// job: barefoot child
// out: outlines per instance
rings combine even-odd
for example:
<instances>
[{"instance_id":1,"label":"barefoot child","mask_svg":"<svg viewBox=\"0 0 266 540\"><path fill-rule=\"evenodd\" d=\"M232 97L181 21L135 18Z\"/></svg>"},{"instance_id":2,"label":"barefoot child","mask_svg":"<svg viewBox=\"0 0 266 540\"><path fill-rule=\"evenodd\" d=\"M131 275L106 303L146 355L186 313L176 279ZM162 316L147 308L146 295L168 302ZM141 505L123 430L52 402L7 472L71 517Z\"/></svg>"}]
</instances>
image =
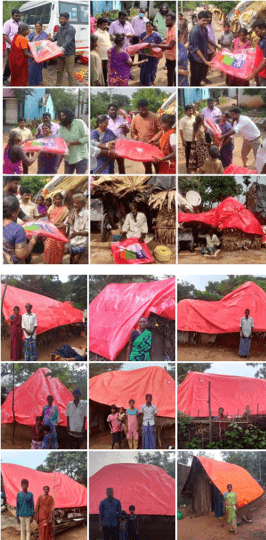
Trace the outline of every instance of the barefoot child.
<instances>
[{"instance_id":1,"label":"barefoot child","mask_svg":"<svg viewBox=\"0 0 266 540\"><path fill-rule=\"evenodd\" d=\"M50 431L50 427L49 425L45 425L44 427L43 425L44 433L41 449L49 449L51 448L52 438Z\"/></svg>"},{"instance_id":2,"label":"barefoot child","mask_svg":"<svg viewBox=\"0 0 266 540\"><path fill-rule=\"evenodd\" d=\"M123 439L125 438L126 426L126 412L124 408L122 407L120 407L119 410L119 414L118 418L120 422L122 435L121 436L122 440Z\"/></svg>"},{"instance_id":3,"label":"barefoot child","mask_svg":"<svg viewBox=\"0 0 266 540\"><path fill-rule=\"evenodd\" d=\"M121 427L121 423L119 420L119 412L118 414L116 405L111 405L111 414L108 415L107 421L109 424L112 435L112 448L111 446L112 450L117 442L119 444L119 448L121 448L121 436L122 438L121 432L122 434Z\"/></svg>"},{"instance_id":4,"label":"barefoot child","mask_svg":"<svg viewBox=\"0 0 266 540\"><path fill-rule=\"evenodd\" d=\"M41 449L42 447L42 442L44 434L44 429L42 423L42 418L41 416L37 416L35 422L36 422L34 426L32 428L32 436L31 449Z\"/></svg>"},{"instance_id":5,"label":"barefoot child","mask_svg":"<svg viewBox=\"0 0 266 540\"><path fill-rule=\"evenodd\" d=\"M127 519L127 515L126 511L122 511L121 514L121 518L119 530L119 540L126 540Z\"/></svg>"},{"instance_id":6,"label":"barefoot child","mask_svg":"<svg viewBox=\"0 0 266 540\"><path fill-rule=\"evenodd\" d=\"M130 514L127 517L128 528L127 529L127 534L128 540L139 540L138 533L138 516L135 512L135 508L134 504L129 506L129 510Z\"/></svg>"},{"instance_id":7,"label":"barefoot child","mask_svg":"<svg viewBox=\"0 0 266 540\"><path fill-rule=\"evenodd\" d=\"M137 449L138 447L138 442L139 436L138 432L139 428L139 419L138 410L139 409L135 408L135 402L132 398L129 402L129 407L126 411L127 419L127 436L128 444L130 449Z\"/></svg>"}]
</instances>

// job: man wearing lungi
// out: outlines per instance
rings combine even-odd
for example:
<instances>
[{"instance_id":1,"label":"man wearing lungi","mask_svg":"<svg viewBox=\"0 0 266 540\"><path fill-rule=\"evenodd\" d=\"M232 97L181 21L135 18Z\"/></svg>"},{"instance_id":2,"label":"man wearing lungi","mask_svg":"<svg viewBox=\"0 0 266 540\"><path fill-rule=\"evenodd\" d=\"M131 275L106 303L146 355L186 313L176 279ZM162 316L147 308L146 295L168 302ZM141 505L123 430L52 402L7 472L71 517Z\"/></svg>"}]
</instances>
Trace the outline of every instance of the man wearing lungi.
<instances>
[{"instance_id":1,"label":"man wearing lungi","mask_svg":"<svg viewBox=\"0 0 266 540\"><path fill-rule=\"evenodd\" d=\"M147 403L141 406L141 413L143 430L142 433L142 449L156 449L156 420L158 411L156 406L152 402L152 395L148 393L145 397Z\"/></svg>"},{"instance_id":2,"label":"man wearing lungi","mask_svg":"<svg viewBox=\"0 0 266 540\"><path fill-rule=\"evenodd\" d=\"M249 316L250 314L250 310L246 308L245 313L245 317L242 317L240 321L240 339L239 352L239 356L242 357L248 358L250 347L253 330L254 325L253 320L253 318Z\"/></svg>"},{"instance_id":3,"label":"man wearing lungi","mask_svg":"<svg viewBox=\"0 0 266 540\"><path fill-rule=\"evenodd\" d=\"M36 315L32 311L32 305L28 303L25 307L26 309L26 313L22 315L22 328L24 332L24 336L25 340L24 343L24 361L37 361L36 333L37 325L37 319Z\"/></svg>"}]
</instances>

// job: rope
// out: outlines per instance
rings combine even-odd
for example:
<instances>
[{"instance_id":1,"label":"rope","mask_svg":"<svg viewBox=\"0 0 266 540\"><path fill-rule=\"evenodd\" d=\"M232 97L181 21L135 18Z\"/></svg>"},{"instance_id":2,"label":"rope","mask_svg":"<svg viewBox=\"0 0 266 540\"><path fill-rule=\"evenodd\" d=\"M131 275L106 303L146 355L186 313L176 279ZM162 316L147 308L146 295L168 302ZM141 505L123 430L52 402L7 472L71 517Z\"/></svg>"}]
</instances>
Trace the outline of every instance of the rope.
<instances>
[{"instance_id":1,"label":"rope","mask_svg":"<svg viewBox=\"0 0 266 540\"><path fill-rule=\"evenodd\" d=\"M169 263L171 260L173 255L171 250L166 246L160 245L161 246L157 246L154 250L154 254L156 261L160 262L161 263Z\"/></svg>"}]
</instances>

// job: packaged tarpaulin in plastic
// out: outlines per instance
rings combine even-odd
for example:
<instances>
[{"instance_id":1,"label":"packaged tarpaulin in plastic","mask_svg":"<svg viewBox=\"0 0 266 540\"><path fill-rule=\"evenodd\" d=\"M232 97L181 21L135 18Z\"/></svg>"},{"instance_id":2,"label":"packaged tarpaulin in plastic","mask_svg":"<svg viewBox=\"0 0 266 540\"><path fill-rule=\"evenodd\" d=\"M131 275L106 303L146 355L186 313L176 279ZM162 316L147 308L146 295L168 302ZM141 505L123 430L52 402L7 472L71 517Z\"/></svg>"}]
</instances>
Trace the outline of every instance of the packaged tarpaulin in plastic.
<instances>
[{"instance_id":1,"label":"packaged tarpaulin in plastic","mask_svg":"<svg viewBox=\"0 0 266 540\"><path fill-rule=\"evenodd\" d=\"M29 238L37 233L43 237L49 237L55 240L58 240L63 242L68 243L69 241L66 236L64 236L54 224L48 221L39 221L29 220L22 225L25 231L27 238Z\"/></svg>"},{"instance_id":2,"label":"packaged tarpaulin in plastic","mask_svg":"<svg viewBox=\"0 0 266 540\"><path fill-rule=\"evenodd\" d=\"M131 56L132 56L139 53L142 54L155 57L159 59L163 58L163 54L162 50L158 47L151 48L148 43L142 42L144 43L140 43L133 45L131 45L126 48L126 52Z\"/></svg>"},{"instance_id":3,"label":"packaged tarpaulin in plastic","mask_svg":"<svg viewBox=\"0 0 266 540\"><path fill-rule=\"evenodd\" d=\"M116 143L115 150L116 154L120 157L134 161L141 162L154 162L154 158L161 159L164 157L163 153L155 146L150 144L139 141L122 139L118 139Z\"/></svg>"},{"instance_id":4,"label":"packaged tarpaulin in plastic","mask_svg":"<svg viewBox=\"0 0 266 540\"><path fill-rule=\"evenodd\" d=\"M238 53L233 52L226 49L223 49L217 53L211 62L212 67L214 67L228 75L246 80L248 76L252 71L254 67L255 61L255 49L245 49Z\"/></svg>"},{"instance_id":5,"label":"packaged tarpaulin in plastic","mask_svg":"<svg viewBox=\"0 0 266 540\"><path fill-rule=\"evenodd\" d=\"M247 167L232 165L234 164L230 164L229 166L224 169L223 173L226 174L242 174L246 175L253 174L257 174L257 172L256 170L252 170Z\"/></svg>"},{"instance_id":6,"label":"packaged tarpaulin in plastic","mask_svg":"<svg viewBox=\"0 0 266 540\"><path fill-rule=\"evenodd\" d=\"M114 242L111 246L114 262L116 264L139 264L150 263L155 262L145 242L140 242L138 238L129 238L123 241Z\"/></svg>"},{"instance_id":7,"label":"packaged tarpaulin in plastic","mask_svg":"<svg viewBox=\"0 0 266 540\"><path fill-rule=\"evenodd\" d=\"M54 138L42 138L28 141L24 144L23 148L24 152L38 151L42 150L48 153L60 155L66 155L68 152L68 148L63 138Z\"/></svg>"},{"instance_id":8,"label":"packaged tarpaulin in plastic","mask_svg":"<svg viewBox=\"0 0 266 540\"><path fill-rule=\"evenodd\" d=\"M32 54L36 63L41 63L56 57L63 55L63 52L62 48L57 46L57 44L48 40L41 40L36 42L28 42L29 47Z\"/></svg>"},{"instance_id":9,"label":"packaged tarpaulin in plastic","mask_svg":"<svg viewBox=\"0 0 266 540\"><path fill-rule=\"evenodd\" d=\"M204 124L207 129L207 131L210 135L216 144L219 145L219 138L221 135L221 130L218 124L208 118L205 118L204 120Z\"/></svg>"}]
</instances>

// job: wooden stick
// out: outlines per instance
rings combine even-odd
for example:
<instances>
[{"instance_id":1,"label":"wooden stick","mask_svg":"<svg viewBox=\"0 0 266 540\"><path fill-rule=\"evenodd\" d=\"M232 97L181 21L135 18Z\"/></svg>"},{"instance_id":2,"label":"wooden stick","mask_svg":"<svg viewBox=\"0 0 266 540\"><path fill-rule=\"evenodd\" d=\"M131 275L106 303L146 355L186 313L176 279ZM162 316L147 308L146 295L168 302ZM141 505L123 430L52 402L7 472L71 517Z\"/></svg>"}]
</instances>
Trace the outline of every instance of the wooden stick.
<instances>
[{"instance_id":1,"label":"wooden stick","mask_svg":"<svg viewBox=\"0 0 266 540\"><path fill-rule=\"evenodd\" d=\"M15 365L13 361L13 370L12 368L13 374L13 387L12 404L13 420L13 424L12 441L13 446L15 443L15 419L14 402L14 391L15 371L14 367Z\"/></svg>"},{"instance_id":2,"label":"wooden stick","mask_svg":"<svg viewBox=\"0 0 266 540\"><path fill-rule=\"evenodd\" d=\"M211 409L211 382L209 382L208 385L208 398L209 416L209 434L210 442L212 442L212 426Z\"/></svg>"}]
</instances>

